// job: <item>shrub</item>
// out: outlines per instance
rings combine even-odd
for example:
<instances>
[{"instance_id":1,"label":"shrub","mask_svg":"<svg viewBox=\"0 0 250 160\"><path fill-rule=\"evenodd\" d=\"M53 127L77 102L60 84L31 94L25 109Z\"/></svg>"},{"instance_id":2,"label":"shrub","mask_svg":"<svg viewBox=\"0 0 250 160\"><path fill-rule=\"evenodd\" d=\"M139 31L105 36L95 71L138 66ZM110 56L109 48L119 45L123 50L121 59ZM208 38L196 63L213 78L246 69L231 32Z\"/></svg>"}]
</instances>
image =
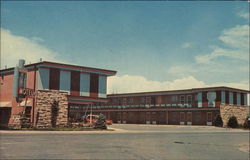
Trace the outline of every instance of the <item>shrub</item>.
<instances>
[{"instance_id":1,"label":"shrub","mask_svg":"<svg viewBox=\"0 0 250 160\"><path fill-rule=\"evenodd\" d=\"M218 127L222 127L223 126L223 122L221 117L219 113L215 118L214 123L214 125Z\"/></svg>"},{"instance_id":2,"label":"shrub","mask_svg":"<svg viewBox=\"0 0 250 160\"><path fill-rule=\"evenodd\" d=\"M227 124L227 126L233 128L237 128L238 126L238 122L236 117L235 116L231 116L228 121Z\"/></svg>"},{"instance_id":3,"label":"shrub","mask_svg":"<svg viewBox=\"0 0 250 160\"><path fill-rule=\"evenodd\" d=\"M250 129L250 115L248 116L247 116L243 125L244 128L249 129Z\"/></svg>"}]
</instances>

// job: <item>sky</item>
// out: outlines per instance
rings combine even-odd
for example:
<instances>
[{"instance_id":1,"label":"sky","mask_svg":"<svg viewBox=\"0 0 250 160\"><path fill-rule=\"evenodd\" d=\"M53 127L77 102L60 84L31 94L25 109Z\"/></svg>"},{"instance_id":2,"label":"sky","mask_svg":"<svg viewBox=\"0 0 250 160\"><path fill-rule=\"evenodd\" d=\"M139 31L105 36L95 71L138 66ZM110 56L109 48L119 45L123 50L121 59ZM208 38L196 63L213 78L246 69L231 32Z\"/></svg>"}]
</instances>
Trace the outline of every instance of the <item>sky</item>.
<instances>
[{"instance_id":1,"label":"sky","mask_svg":"<svg viewBox=\"0 0 250 160\"><path fill-rule=\"evenodd\" d=\"M29 63L38 62L40 58L47 61L53 61L106 69L116 70L118 75L108 78L108 93L116 93L183 89L187 89L199 87L224 86L239 88L249 90L249 2L212 2L192 1L188 2L172 1L160 1L156 2L148 1L108 1L104 2L98 1L41 1L37 2L27 1L1 1L1 69L15 66L19 58L23 58Z\"/></svg>"}]
</instances>

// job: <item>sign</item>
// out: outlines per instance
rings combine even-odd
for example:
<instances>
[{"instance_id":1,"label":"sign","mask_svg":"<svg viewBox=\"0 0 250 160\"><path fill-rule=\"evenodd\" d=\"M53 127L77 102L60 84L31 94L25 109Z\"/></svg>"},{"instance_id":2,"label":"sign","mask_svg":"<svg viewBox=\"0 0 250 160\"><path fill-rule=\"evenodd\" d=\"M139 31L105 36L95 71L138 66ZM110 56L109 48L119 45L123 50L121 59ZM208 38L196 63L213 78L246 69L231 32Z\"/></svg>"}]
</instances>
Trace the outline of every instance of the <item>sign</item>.
<instances>
[{"instance_id":1,"label":"sign","mask_svg":"<svg viewBox=\"0 0 250 160\"><path fill-rule=\"evenodd\" d=\"M26 88L20 88L19 91L19 95L23 95L25 97L32 97L32 98L36 96L36 92L32 89Z\"/></svg>"}]
</instances>

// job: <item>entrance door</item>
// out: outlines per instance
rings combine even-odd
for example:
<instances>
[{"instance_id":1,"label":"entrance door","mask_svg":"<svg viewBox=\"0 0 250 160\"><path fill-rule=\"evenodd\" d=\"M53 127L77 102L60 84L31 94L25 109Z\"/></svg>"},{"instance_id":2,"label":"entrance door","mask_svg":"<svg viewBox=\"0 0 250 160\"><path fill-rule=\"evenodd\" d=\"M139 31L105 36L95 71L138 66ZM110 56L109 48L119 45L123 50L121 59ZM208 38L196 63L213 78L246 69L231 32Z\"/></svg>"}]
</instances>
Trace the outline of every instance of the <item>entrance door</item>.
<instances>
[{"instance_id":1,"label":"entrance door","mask_svg":"<svg viewBox=\"0 0 250 160\"><path fill-rule=\"evenodd\" d=\"M192 112L187 112L187 125L192 125Z\"/></svg>"},{"instance_id":2,"label":"entrance door","mask_svg":"<svg viewBox=\"0 0 250 160\"><path fill-rule=\"evenodd\" d=\"M7 126L8 126L9 121L11 114L11 107L1 107L0 110L0 125Z\"/></svg>"},{"instance_id":3,"label":"entrance door","mask_svg":"<svg viewBox=\"0 0 250 160\"><path fill-rule=\"evenodd\" d=\"M185 125L185 112L180 112L180 125Z\"/></svg>"},{"instance_id":4,"label":"entrance door","mask_svg":"<svg viewBox=\"0 0 250 160\"><path fill-rule=\"evenodd\" d=\"M207 112L207 125L210 126L212 125L212 112Z\"/></svg>"}]
</instances>

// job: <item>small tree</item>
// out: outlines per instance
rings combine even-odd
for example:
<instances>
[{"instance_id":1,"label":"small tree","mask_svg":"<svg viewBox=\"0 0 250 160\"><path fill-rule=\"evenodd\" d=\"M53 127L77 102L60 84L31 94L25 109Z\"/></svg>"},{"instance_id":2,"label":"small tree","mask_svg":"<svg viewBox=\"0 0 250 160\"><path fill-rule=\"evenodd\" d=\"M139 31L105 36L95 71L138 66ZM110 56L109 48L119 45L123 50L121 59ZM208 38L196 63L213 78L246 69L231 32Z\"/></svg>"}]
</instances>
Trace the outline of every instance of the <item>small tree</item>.
<instances>
[{"instance_id":1,"label":"small tree","mask_svg":"<svg viewBox=\"0 0 250 160\"><path fill-rule=\"evenodd\" d=\"M214 125L218 127L222 127L223 126L223 122L221 117L219 113L215 118L214 123Z\"/></svg>"},{"instance_id":2,"label":"small tree","mask_svg":"<svg viewBox=\"0 0 250 160\"><path fill-rule=\"evenodd\" d=\"M249 129L250 129L250 115L248 115L245 120L243 126L244 128Z\"/></svg>"},{"instance_id":3,"label":"small tree","mask_svg":"<svg viewBox=\"0 0 250 160\"><path fill-rule=\"evenodd\" d=\"M236 117L235 116L231 116L228 121L227 124L227 126L233 128L237 128L238 126L238 122Z\"/></svg>"},{"instance_id":4,"label":"small tree","mask_svg":"<svg viewBox=\"0 0 250 160\"><path fill-rule=\"evenodd\" d=\"M94 126L95 129L107 129L106 121L106 117L102 114L100 114L99 117L96 122Z\"/></svg>"}]
</instances>

